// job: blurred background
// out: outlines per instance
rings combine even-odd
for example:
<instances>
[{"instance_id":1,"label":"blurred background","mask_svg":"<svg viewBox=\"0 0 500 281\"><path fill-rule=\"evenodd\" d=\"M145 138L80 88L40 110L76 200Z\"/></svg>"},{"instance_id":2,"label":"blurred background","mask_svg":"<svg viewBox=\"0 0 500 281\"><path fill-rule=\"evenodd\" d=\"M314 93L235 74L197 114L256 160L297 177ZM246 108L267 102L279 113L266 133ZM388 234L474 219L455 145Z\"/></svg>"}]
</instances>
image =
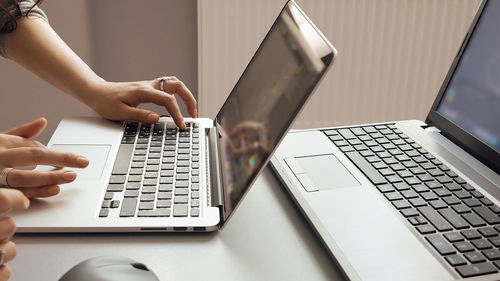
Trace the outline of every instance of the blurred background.
<instances>
[{"instance_id":1,"label":"blurred background","mask_svg":"<svg viewBox=\"0 0 500 281\"><path fill-rule=\"evenodd\" d=\"M41 7L47 12L51 24L68 45L102 77L111 81L124 81L150 79L164 75L174 75L182 79L198 98L200 116L213 118L229 93L286 1L282 0L96 0L78 1L46 0ZM294 125L295 128L316 127L407 119L424 119L435 97L479 4L479 0L376 0L297 0L299 4L339 51L337 60ZM47 84L9 60L0 60L1 103L0 108L0 131L42 116L49 120L49 128L37 139L46 143L60 120L67 116L96 115L93 111ZM145 105L163 114L165 110L159 106Z\"/></svg>"}]
</instances>

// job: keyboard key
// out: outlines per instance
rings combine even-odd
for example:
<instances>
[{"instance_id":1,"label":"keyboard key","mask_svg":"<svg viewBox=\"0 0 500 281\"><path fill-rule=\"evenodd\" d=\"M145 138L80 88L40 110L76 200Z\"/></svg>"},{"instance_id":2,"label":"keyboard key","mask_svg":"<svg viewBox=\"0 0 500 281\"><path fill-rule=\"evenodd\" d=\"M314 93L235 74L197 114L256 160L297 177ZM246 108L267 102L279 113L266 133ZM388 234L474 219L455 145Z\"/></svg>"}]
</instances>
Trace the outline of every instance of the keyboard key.
<instances>
[{"instance_id":1,"label":"keyboard key","mask_svg":"<svg viewBox=\"0 0 500 281\"><path fill-rule=\"evenodd\" d=\"M176 170L177 173L189 173L189 168L187 167L178 167Z\"/></svg>"},{"instance_id":2,"label":"keyboard key","mask_svg":"<svg viewBox=\"0 0 500 281\"><path fill-rule=\"evenodd\" d=\"M158 200L156 203L156 207L159 208L171 208L171 201L169 200Z\"/></svg>"},{"instance_id":3,"label":"keyboard key","mask_svg":"<svg viewBox=\"0 0 500 281\"><path fill-rule=\"evenodd\" d=\"M471 240L471 243L479 250L483 250L492 248L492 246L487 240L483 239L474 239L476 240Z\"/></svg>"},{"instance_id":4,"label":"keyboard key","mask_svg":"<svg viewBox=\"0 0 500 281\"><path fill-rule=\"evenodd\" d=\"M492 227L485 227L477 229L479 233L480 233L485 237L490 237L495 236L499 233Z\"/></svg>"},{"instance_id":5,"label":"keyboard key","mask_svg":"<svg viewBox=\"0 0 500 281\"><path fill-rule=\"evenodd\" d=\"M472 263L477 263L486 261L485 257L481 254L481 253L473 251L475 252L468 252L464 254L465 258L471 262Z\"/></svg>"},{"instance_id":6,"label":"keyboard key","mask_svg":"<svg viewBox=\"0 0 500 281\"><path fill-rule=\"evenodd\" d=\"M392 201L392 204L398 209L410 208L411 207L409 203L405 200L394 200L396 201Z\"/></svg>"},{"instance_id":7,"label":"keyboard key","mask_svg":"<svg viewBox=\"0 0 500 281\"><path fill-rule=\"evenodd\" d=\"M387 182L384 177L383 177L357 152L347 152L345 155L365 174L372 183L376 185L383 184L387 183Z\"/></svg>"},{"instance_id":8,"label":"keyboard key","mask_svg":"<svg viewBox=\"0 0 500 281\"><path fill-rule=\"evenodd\" d=\"M448 207L446 203L442 200L438 199L440 200L437 200L429 201L429 204L435 209L447 208Z\"/></svg>"},{"instance_id":9,"label":"keyboard key","mask_svg":"<svg viewBox=\"0 0 500 281\"><path fill-rule=\"evenodd\" d=\"M110 208L111 204L111 200L104 200L101 206L101 208Z\"/></svg>"},{"instance_id":10,"label":"keyboard key","mask_svg":"<svg viewBox=\"0 0 500 281\"><path fill-rule=\"evenodd\" d=\"M451 230L452 228L450 224L437 212L432 208L428 206L424 207L417 208L419 209L417 210L439 231L444 231Z\"/></svg>"},{"instance_id":11,"label":"keyboard key","mask_svg":"<svg viewBox=\"0 0 500 281\"><path fill-rule=\"evenodd\" d=\"M463 204L458 204L460 205L453 205L452 207L457 213L461 214L471 212L471 209L470 208Z\"/></svg>"},{"instance_id":12,"label":"keyboard key","mask_svg":"<svg viewBox=\"0 0 500 281\"><path fill-rule=\"evenodd\" d=\"M438 197L434 192L430 191L428 192L424 192L420 194L424 200L428 201L437 200L438 198Z\"/></svg>"},{"instance_id":13,"label":"keyboard key","mask_svg":"<svg viewBox=\"0 0 500 281\"><path fill-rule=\"evenodd\" d=\"M392 186L397 190L400 191L410 190L411 189L410 185L409 185L405 183L399 182L401 183L397 183Z\"/></svg>"},{"instance_id":14,"label":"keyboard key","mask_svg":"<svg viewBox=\"0 0 500 281\"><path fill-rule=\"evenodd\" d=\"M163 192L169 192L173 190L173 184L160 184L158 188L158 191Z\"/></svg>"},{"instance_id":15,"label":"keyboard key","mask_svg":"<svg viewBox=\"0 0 500 281\"><path fill-rule=\"evenodd\" d=\"M160 179L160 184L172 184L173 182L173 178L171 177L163 177L161 178Z\"/></svg>"},{"instance_id":16,"label":"keyboard key","mask_svg":"<svg viewBox=\"0 0 500 281\"><path fill-rule=\"evenodd\" d=\"M420 234L426 234L435 233L436 231L432 226L428 224L423 224L425 225L420 225L416 227Z\"/></svg>"},{"instance_id":17,"label":"keyboard key","mask_svg":"<svg viewBox=\"0 0 500 281\"><path fill-rule=\"evenodd\" d=\"M141 187L141 183L139 182L128 182L126 185L126 190L137 190Z\"/></svg>"},{"instance_id":18,"label":"keyboard key","mask_svg":"<svg viewBox=\"0 0 500 281\"><path fill-rule=\"evenodd\" d=\"M172 199L172 192L159 192L157 198L159 199L157 200L164 199L168 200Z\"/></svg>"},{"instance_id":19,"label":"keyboard key","mask_svg":"<svg viewBox=\"0 0 500 281\"><path fill-rule=\"evenodd\" d=\"M474 207L481 206L481 204L479 200L474 198L467 198L469 199L465 199L464 198L463 203L469 207Z\"/></svg>"},{"instance_id":20,"label":"keyboard key","mask_svg":"<svg viewBox=\"0 0 500 281\"><path fill-rule=\"evenodd\" d=\"M143 202L151 202L155 200L155 194L142 194L140 198L140 201Z\"/></svg>"},{"instance_id":21,"label":"keyboard key","mask_svg":"<svg viewBox=\"0 0 500 281\"><path fill-rule=\"evenodd\" d=\"M473 213L463 214L464 219L468 221L469 224L475 227L482 226L486 225L486 223L482 218L477 215Z\"/></svg>"},{"instance_id":22,"label":"keyboard key","mask_svg":"<svg viewBox=\"0 0 500 281\"><path fill-rule=\"evenodd\" d=\"M456 254L456 250L439 234L434 234L436 235L425 236L426 240L442 255Z\"/></svg>"},{"instance_id":23,"label":"keyboard key","mask_svg":"<svg viewBox=\"0 0 500 281\"><path fill-rule=\"evenodd\" d=\"M143 173L143 169L141 168L132 168L131 170L130 168L129 174L132 175L142 175Z\"/></svg>"},{"instance_id":24,"label":"keyboard key","mask_svg":"<svg viewBox=\"0 0 500 281\"><path fill-rule=\"evenodd\" d=\"M480 201L481 201L483 205L488 206L494 205L492 201L485 197L486 198L481 198Z\"/></svg>"},{"instance_id":25,"label":"keyboard key","mask_svg":"<svg viewBox=\"0 0 500 281\"><path fill-rule=\"evenodd\" d=\"M192 208L191 211L191 216L194 217L198 217L199 215L199 208Z\"/></svg>"},{"instance_id":26,"label":"keyboard key","mask_svg":"<svg viewBox=\"0 0 500 281\"><path fill-rule=\"evenodd\" d=\"M121 184L125 183L126 176L124 175L111 175L110 178L109 183L112 184Z\"/></svg>"},{"instance_id":27,"label":"keyboard key","mask_svg":"<svg viewBox=\"0 0 500 281\"><path fill-rule=\"evenodd\" d=\"M124 197L127 198L137 198L139 195L139 191L137 190L126 190L124 194Z\"/></svg>"},{"instance_id":28,"label":"keyboard key","mask_svg":"<svg viewBox=\"0 0 500 281\"><path fill-rule=\"evenodd\" d=\"M114 200L112 201L111 202L111 206L109 207L114 208L118 208L120 204L120 201L118 200Z\"/></svg>"},{"instance_id":29,"label":"keyboard key","mask_svg":"<svg viewBox=\"0 0 500 281\"><path fill-rule=\"evenodd\" d=\"M177 204L187 204L189 200L188 201L188 196L175 196L174 199L174 203Z\"/></svg>"},{"instance_id":30,"label":"keyboard key","mask_svg":"<svg viewBox=\"0 0 500 281\"><path fill-rule=\"evenodd\" d=\"M153 210L154 206L154 202L140 202L139 205L139 210Z\"/></svg>"},{"instance_id":31,"label":"keyboard key","mask_svg":"<svg viewBox=\"0 0 500 281\"><path fill-rule=\"evenodd\" d=\"M169 217L171 212L170 208L162 208L157 210L159 214L158 216L163 217Z\"/></svg>"},{"instance_id":32,"label":"keyboard key","mask_svg":"<svg viewBox=\"0 0 500 281\"><path fill-rule=\"evenodd\" d=\"M114 193L112 192L106 192L104 196L104 200L112 200L113 198Z\"/></svg>"},{"instance_id":33,"label":"keyboard key","mask_svg":"<svg viewBox=\"0 0 500 281\"><path fill-rule=\"evenodd\" d=\"M143 185L146 186L156 186L158 184L158 180L156 179L146 179L143 181Z\"/></svg>"},{"instance_id":34,"label":"keyboard key","mask_svg":"<svg viewBox=\"0 0 500 281\"><path fill-rule=\"evenodd\" d=\"M177 188L174 190L174 194L177 195L188 195L189 193L189 189L185 188Z\"/></svg>"},{"instance_id":35,"label":"keyboard key","mask_svg":"<svg viewBox=\"0 0 500 281\"><path fill-rule=\"evenodd\" d=\"M137 204L138 200L135 198L126 198L122 200L122 205L121 207L119 216L122 217L133 217L135 214Z\"/></svg>"},{"instance_id":36,"label":"keyboard key","mask_svg":"<svg viewBox=\"0 0 500 281\"><path fill-rule=\"evenodd\" d=\"M404 209L400 211L403 216L406 217L418 216L419 214L417 210L413 208L407 208L409 209Z\"/></svg>"},{"instance_id":37,"label":"keyboard key","mask_svg":"<svg viewBox=\"0 0 500 281\"><path fill-rule=\"evenodd\" d=\"M134 148L134 144L120 144L114 164L112 172L113 175L124 175L127 173L130 161Z\"/></svg>"},{"instance_id":38,"label":"keyboard key","mask_svg":"<svg viewBox=\"0 0 500 281\"><path fill-rule=\"evenodd\" d=\"M188 213L188 205L176 204L173 209L173 216L176 217L187 217Z\"/></svg>"},{"instance_id":39,"label":"keyboard key","mask_svg":"<svg viewBox=\"0 0 500 281\"><path fill-rule=\"evenodd\" d=\"M456 232L451 232L444 234L444 237L450 242L456 242L463 241L464 239L462 235L460 233Z\"/></svg>"},{"instance_id":40,"label":"keyboard key","mask_svg":"<svg viewBox=\"0 0 500 281\"><path fill-rule=\"evenodd\" d=\"M448 197L444 197L443 199L448 205L452 205L459 204L462 202L459 199L454 196L446 196Z\"/></svg>"},{"instance_id":41,"label":"keyboard key","mask_svg":"<svg viewBox=\"0 0 500 281\"><path fill-rule=\"evenodd\" d=\"M143 168L145 167L145 163L143 162L132 162L131 164L131 168Z\"/></svg>"},{"instance_id":42,"label":"keyboard key","mask_svg":"<svg viewBox=\"0 0 500 281\"><path fill-rule=\"evenodd\" d=\"M109 184L107 187L106 191L109 192L121 192L123 190L124 186L123 184Z\"/></svg>"},{"instance_id":43,"label":"keyboard key","mask_svg":"<svg viewBox=\"0 0 500 281\"><path fill-rule=\"evenodd\" d=\"M189 186L189 182L187 181L176 181L175 186L177 188L188 188Z\"/></svg>"},{"instance_id":44,"label":"keyboard key","mask_svg":"<svg viewBox=\"0 0 500 281\"><path fill-rule=\"evenodd\" d=\"M497 249L490 249L488 250L482 251L482 254L488 258L490 260L499 260L500 258L500 251Z\"/></svg>"},{"instance_id":45,"label":"keyboard key","mask_svg":"<svg viewBox=\"0 0 500 281\"><path fill-rule=\"evenodd\" d=\"M469 240L480 238L481 238L481 236L477 230L473 229L468 229L470 230L464 230L460 232L463 236Z\"/></svg>"},{"instance_id":46,"label":"keyboard key","mask_svg":"<svg viewBox=\"0 0 500 281\"><path fill-rule=\"evenodd\" d=\"M462 277L466 278L476 276L493 273L497 272L496 268L491 264L489 263L480 263L476 264L459 266L456 268Z\"/></svg>"},{"instance_id":47,"label":"keyboard key","mask_svg":"<svg viewBox=\"0 0 500 281\"><path fill-rule=\"evenodd\" d=\"M410 204L414 207L420 207L428 205L426 204L428 203L421 198L414 198L409 200Z\"/></svg>"},{"instance_id":48,"label":"keyboard key","mask_svg":"<svg viewBox=\"0 0 500 281\"><path fill-rule=\"evenodd\" d=\"M146 172L157 172L159 170L160 166L158 165L147 165L146 168Z\"/></svg>"},{"instance_id":49,"label":"keyboard key","mask_svg":"<svg viewBox=\"0 0 500 281\"><path fill-rule=\"evenodd\" d=\"M449 256L446 256L445 258L451 266L458 266L467 264L466 260L459 255L453 255Z\"/></svg>"},{"instance_id":50,"label":"keyboard key","mask_svg":"<svg viewBox=\"0 0 500 281\"><path fill-rule=\"evenodd\" d=\"M463 241L459 242L453 243L453 246L459 251L463 253L465 252L469 252L474 250L474 247L469 242L465 241Z\"/></svg>"},{"instance_id":51,"label":"keyboard key","mask_svg":"<svg viewBox=\"0 0 500 281\"><path fill-rule=\"evenodd\" d=\"M150 178L154 179L158 178L159 174L158 172L146 172L144 176L144 178Z\"/></svg>"},{"instance_id":52,"label":"keyboard key","mask_svg":"<svg viewBox=\"0 0 500 281\"><path fill-rule=\"evenodd\" d=\"M494 213L489 209L487 207L481 206L480 207L476 207L472 208L475 212L490 224L495 224L500 223L500 219L498 215Z\"/></svg>"},{"instance_id":53,"label":"keyboard key","mask_svg":"<svg viewBox=\"0 0 500 281\"><path fill-rule=\"evenodd\" d=\"M102 208L99 213L99 217L107 217L109 213L109 209L107 208Z\"/></svg>"},{"instance_id":54,"label":"keyboard key","mask_svg":"<svg viewBox=\"0 0 500 281\"><path fill-rule=\"evenodd\" d=\"M138 175L130 175L128 178L128 182L141 182L142 180L142 176Z\"/></svg>"},{"instance_id":55,"label":"keyboard key","mask_svg":"<svg viewBox=\"0 0 500 281\"><path fill-rule=\"evenodd\" d=\"M192 209L194 206L194 208L198 208L200 206L199 204L199 200L191 200L191 205Z\"/></svg>"},{"instance_id":56,"label":"keyboard key","mask_svg":"<svg viewBox=\"0 0 500 281\"><path fill-rule=\"evenodd\" d=\"M461 229L468 228L469 224L458 214L452 209L450 208L446 208L444 209L440 209L438 212L456 229Z\"/></svg>"},{"instance_id":57,"label":"keyboard key","mask_svg":"<svg viewBox=\"0 0 500 281\"><path fill-rule=\"evenodd\" d=\"M495 237L488 238L488 241L492 244L497 248L499 248L500 246L500 236L493 236Z\"/></svg>"}]
</instances>

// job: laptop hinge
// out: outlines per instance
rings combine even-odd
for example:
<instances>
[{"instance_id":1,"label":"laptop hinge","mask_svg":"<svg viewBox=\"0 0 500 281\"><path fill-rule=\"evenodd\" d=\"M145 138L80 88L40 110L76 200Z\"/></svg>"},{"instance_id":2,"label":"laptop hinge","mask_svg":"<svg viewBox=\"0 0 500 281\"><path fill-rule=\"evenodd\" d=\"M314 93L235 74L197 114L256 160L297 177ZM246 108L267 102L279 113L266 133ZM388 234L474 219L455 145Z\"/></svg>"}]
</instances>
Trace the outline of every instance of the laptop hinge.
<instances>
[{"instance_id":1,"label":"laptop hinge","mask_svg":"<svg viewBox=\"0 0 500 281\"><path fill-rule=\"evenodd\" d=\"M223 194L222 181L220 155L217 129L216 127L206 128L206 139L208 155L209 160L208 163L209 167L210 183L210 194L211 206L220 208L221 216L222 218L223 210Z\"/></svg>"}]
</instances>

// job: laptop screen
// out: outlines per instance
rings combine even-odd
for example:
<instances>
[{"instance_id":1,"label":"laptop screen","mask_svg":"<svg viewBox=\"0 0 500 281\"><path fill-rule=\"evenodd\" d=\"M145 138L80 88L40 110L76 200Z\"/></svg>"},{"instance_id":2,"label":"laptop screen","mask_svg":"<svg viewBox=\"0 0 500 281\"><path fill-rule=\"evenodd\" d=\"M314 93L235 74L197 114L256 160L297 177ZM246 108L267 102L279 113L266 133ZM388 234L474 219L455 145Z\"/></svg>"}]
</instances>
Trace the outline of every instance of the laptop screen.
<instances>
[{"instance_id":1,"label":"laptop screen","mask_svg":"<svg viewBox=\"0 0 500 281\"><path fill-rule=\"evenodd\" d=\"M224 104L217 116L216 120L220 135L220 143L225 208L224 212L230 215L259 172L270 157L275 148L288 129L293 120L326 69L333 57L333 49L301 12L293 2L289 2L282 11Z\"/></svg>"},{"instance_id":2,"label":"laptop screen","mask_svg":"<svg viewBox=\"0 0 500 281\"><path fill-rule=\"evenodd\" d=\"M498 152L500 148L500 35L499 31L500 23L500 1L489 1L482 14L455 70L437 110L441 115Z\"/></svg>"}]
</instances>

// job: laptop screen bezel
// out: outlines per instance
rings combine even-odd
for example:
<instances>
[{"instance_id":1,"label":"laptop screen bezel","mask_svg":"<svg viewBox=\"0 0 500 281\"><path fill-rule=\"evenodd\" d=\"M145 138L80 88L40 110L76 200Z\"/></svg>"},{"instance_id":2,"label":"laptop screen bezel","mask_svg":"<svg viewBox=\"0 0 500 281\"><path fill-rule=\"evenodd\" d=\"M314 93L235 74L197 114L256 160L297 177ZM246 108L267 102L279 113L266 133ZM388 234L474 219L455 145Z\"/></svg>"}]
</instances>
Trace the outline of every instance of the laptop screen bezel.
<instances>
[{"instance_id":1,"label":"laptop screen bezel","mask_svg":"<svg viewBox=\"0 0 500 281\"><path fill-rule=\"evenodd\" d=\"M274 148L269 153L267 158L257 170L258 172L251 177L248 182L248 186L235 206L232 210L226 210L225 206L222 206L221 215L221 221L219 224L219 228L224 227L226 223L235 211L241 204L241 203L255 181L258 175L266 166L270 160L272 155L277 148L293 122L296 118L316 87L324 77L326 72L334 60L337 54L337 50L331 44L321 32L307 16L296 2L292 0L288 0L283 7L254 54L231 92L237 87L248 68L251 65L254 58L259 52L270 33L276 25L280 16L290 4L294 5L301 14L314 29L324 42L330 51L328 53L321 57L321 59L325 66L321 73L319 75L320 79L316 83L316 84L310 87L297 108L293 112L289 121L285 127L280 133L277 139L279 140ZM222 106L214 119L216 127L219 129L221 126L219 121L222 110L230 98L228 97ZM220 137L218 137L219 145L219 157L221 160L220 150L221 146L220 141ZM226 196L224 190L222 196ZM223 180L223 190L225 188Z\"/></svg>"},{"instance_id":2,"label":"laptop screen bezel","mask_svg":"<svg viewBox=\"0 0 500 281\"><path fill-rule=\"evenodd\" d=\"M500 154L494 149L470 133L448 119L438 112L438 108L441 102L458 65L479 21L488 2L488 0L484 0L479 6L477 12L458 52L443 83L427 117L426 120L427 125L437 127L445 137L449 139L476 158L498 174L500 170Z\"/></svg>"}]
</instances>

